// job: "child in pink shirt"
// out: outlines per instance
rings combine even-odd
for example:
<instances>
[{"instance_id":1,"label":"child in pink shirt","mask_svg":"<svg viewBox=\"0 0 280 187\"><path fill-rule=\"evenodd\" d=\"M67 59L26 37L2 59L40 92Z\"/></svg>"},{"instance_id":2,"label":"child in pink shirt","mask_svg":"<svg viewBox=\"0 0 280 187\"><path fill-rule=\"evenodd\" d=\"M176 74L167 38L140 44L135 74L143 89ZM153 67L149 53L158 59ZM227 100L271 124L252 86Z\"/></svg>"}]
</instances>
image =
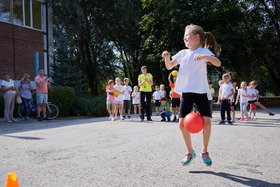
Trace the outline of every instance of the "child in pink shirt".
<instances>
[{"instance_id":1,"label":"child in pink shirt","mask_svg":"<svg viewBox=\"0 0 280 187\"><path fill-rule=\"evenodd\" d=\"M109 120L115 120L114 116L113 118L114 114L115 102L115 98L113 94L114 89L115 90L114 86L114 82L113 80L109 80L107 84L106 90L107 94L107 110L109 114L110 115Z\"/></svg>"}]
</instances>

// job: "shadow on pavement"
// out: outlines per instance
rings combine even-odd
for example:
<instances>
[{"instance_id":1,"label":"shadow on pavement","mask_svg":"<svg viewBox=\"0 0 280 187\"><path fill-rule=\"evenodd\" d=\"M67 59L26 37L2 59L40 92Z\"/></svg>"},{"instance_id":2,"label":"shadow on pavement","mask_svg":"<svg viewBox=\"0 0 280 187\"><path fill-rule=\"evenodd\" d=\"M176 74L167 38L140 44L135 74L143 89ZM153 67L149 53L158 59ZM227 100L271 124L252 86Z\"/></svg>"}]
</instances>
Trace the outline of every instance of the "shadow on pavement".
<instances>
[{"instance_id":1,"label":"shadow on pavement","mask_svg":"<svg viewBox=\"0 0 280 187\"><path fill-rule=\"evenodd\" d=\"M5 135L0 135L1 136L9 137L14 138L28 140L41 140L45 138L34 137L28 136L19 136Z\"/></svg>"},{"instance_id":2,"label":"shadow on pavement","mask_svg":"<svg viewBox=\"0 0 280 187\"><path fill-rule=\"evenodd\" d=\"M239 183L248 186L269 186L273 187L280 186L280 183L272 183L257 179L240 176L223 172L204 171L203 171L189 171L189 173L198 174L209 174L214 175L228 179Z\"/></svg>"}]
</instances>

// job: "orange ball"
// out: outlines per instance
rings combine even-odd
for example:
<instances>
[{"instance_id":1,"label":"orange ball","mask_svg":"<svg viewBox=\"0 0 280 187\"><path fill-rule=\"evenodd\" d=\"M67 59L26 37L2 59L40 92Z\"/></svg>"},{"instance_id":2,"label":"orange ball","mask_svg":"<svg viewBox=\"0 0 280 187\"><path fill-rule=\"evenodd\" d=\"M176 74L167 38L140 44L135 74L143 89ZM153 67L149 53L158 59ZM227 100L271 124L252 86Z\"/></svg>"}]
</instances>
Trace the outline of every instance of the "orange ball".
<instances>
[{"instance_id":1,"label":"orange ball","mask_svg":"<svg viewBox=\"0 0 280 187\"><path fill-rule=\"evenodd\" d=\"M196 113L189 113L184 119L184 127L188 132L192 133L196 133L200 132L203 128L204 126L204 122L203 118L200 114Z\"/></svg>"},{"instance_id":2,"label":"orange ball","mask_svg":"<svg viewBox=\"0 0 280 187\"><path fill-rule=\"evenodd\" d=\"M114 96L117 97L120 95L120 92L116 90L114 90L113 93Z\"/></svg>"}]
</instances>

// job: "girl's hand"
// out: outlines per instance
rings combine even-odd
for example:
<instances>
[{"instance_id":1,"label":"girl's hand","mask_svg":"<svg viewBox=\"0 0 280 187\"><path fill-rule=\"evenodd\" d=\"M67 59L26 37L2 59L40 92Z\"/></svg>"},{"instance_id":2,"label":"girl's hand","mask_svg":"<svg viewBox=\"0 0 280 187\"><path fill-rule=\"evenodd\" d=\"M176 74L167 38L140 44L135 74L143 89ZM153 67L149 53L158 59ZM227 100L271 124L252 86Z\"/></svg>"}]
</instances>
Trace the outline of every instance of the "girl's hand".
<instances>
[{"instance_id":1,"label":"girl's hand","mask_svg":"<svg viewBox=\"0 0 280 187\"><path fill-rule=\"evenodd\" d=\"M170 57L170 53L168 51L164 51L162 54L163 59L164 58L166 58Z\"/></svg>"},{"instance_id":2,"label":"girl's hand","mask_svg":"<svg viewBox=\"0 0 280 187\"><path fill-rule=\"evenodd\" d=\"M197 54L194 56L194 60L200 60L204 59L208 57L209 56L201 54Z\"/></svg>"},{"instance_id":3,"label":"girl's hand","mask_svg":"<svg viewBox=\"0 0 280 187\"><path fill-rule=\"evenodd\" d=\"M235 105L239 104L237 103L239 102L235 102Z\"/></svg>"}]
</instances>

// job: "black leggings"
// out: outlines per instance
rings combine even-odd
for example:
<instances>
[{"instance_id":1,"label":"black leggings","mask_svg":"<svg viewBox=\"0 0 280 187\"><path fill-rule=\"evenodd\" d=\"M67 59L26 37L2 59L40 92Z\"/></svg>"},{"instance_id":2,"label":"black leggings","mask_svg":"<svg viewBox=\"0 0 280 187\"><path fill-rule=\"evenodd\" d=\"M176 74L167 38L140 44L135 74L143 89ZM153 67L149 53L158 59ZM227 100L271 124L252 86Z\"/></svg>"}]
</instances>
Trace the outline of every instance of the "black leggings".
<instances>
[{"instance_id":1,"label":"black leggings","mask_svg":"<svg viewBox=\"0 0 280 187\"><path fill-rule=\"evenodd\" d=\"M141 119L144 119L145 110L146 111L147 117L147 119L151 119L151 104L152 92L142 92L141 90L140 94L141 106ZM146 97L146 102L145 100Z\"/></svg>"}]
</instances>

